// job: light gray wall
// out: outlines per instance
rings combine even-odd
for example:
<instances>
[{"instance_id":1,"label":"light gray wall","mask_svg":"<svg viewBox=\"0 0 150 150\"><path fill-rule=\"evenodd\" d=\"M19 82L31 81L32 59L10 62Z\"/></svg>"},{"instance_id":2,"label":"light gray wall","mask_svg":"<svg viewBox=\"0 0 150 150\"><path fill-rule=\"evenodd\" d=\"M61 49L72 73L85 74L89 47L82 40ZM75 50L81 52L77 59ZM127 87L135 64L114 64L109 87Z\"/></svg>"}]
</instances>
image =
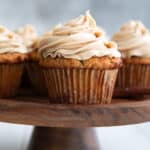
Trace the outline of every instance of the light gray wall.
<instances>
[{"instance_id":1,"label":"light gray wall","mask_svg":"<svg viewBox=\"0 0 150 150\"><path fill-rule=\"evenodd\" d=\"M121 24L131 19L135 19L142 20L150 29L150 18L149 14L150 8L150 0L0 0L0 24L6 25L8 27L12 29L13 29L27 23L35 24L37 28L40 33L43 32L47 30L54 25L58 23L63 22L67 20L75 17L83 13L87 10L89 9L94 17L96 18L97 22L100 26L102 26L107 30L109 34L111 34L118 29Z\"/></svg>"}]
</instances>

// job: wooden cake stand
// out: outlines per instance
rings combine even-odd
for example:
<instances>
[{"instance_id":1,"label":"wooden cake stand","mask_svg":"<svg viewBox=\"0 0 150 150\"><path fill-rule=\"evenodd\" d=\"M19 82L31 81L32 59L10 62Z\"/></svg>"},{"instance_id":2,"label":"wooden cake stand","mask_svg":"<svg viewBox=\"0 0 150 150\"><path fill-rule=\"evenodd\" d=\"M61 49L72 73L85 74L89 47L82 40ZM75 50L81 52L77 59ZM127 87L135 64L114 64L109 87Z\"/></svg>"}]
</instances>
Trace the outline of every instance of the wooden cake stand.
<instances>
[{"instance_id":1,"label":"wooden cake stand","mask_svg":"<svg viewBox=\"0 0 150 150\"><path fill-rule=\"evenodd\" d=\"M28 150L99 150L100 148L96 140L94 131L91 127L111 126L132 124L150 121L150 97L147 97L135 99L113 99L112 103L108 105L85 105L87 106L79 105L69 105L49 104L48 98L36 96L31 94L28 89L21 91L19 96L13 99L0 99L0 121L15 123L21 124L32 125L36 126L34 130L33 134Z\"/></svg>"}]
</instances>

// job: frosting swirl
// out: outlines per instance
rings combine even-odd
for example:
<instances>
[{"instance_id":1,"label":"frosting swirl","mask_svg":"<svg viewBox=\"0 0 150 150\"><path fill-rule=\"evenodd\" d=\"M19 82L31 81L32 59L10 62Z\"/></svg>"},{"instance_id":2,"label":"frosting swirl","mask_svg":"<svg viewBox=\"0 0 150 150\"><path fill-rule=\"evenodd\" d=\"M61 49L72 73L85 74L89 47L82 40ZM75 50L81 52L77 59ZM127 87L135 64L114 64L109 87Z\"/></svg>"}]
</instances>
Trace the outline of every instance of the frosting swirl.
<instances>
[{"instance_id":1,"label":"frosting swirl","mask_svg":"<svg viewBox=\"0 0 150 150\"><path fill-rule=\"evenodd\" d=\"M30 47L36 39L37 37L36 29L31 25L26 25L26 26L18 28L15 32L17 34L21 37L25 46Z\"/></svg>"},{"instance_id":2,"label":"frosting swirl","mask_svg":"<svg viewBox=\"0 0 150 150\"><path fill-rule=\"evenodd\" d=\"M145 57L150 57L150 33L143 24L139 21L131 21L126 24L123 25L118 32L113 35L112 40L116 42L120 51L121 52L123 57L130 57L134 56Z\"/></svg>"},{"instance_id":3,"label":"frosting swirl","mask_svg":"<svg viewBox=\"0 0 150 150\"><path fill-rule=\"evenodd\" d=\"M0 26L0 54L5 53L13 53L17 52L22 53L26 53L27 51L26 47L23 45L22 40L19 36L12 32L11 32L6 28L2 26Z\"/></svg>"},{"instance_id":4,"label":"frosting swirl","mask_svg":"<svg viewBox=\"0 0 150 150\"><path fill-rule=\"evenodd\" d=\"M39 43L39 51L44 58L51 56L52 58L59 57L76 59L81 60L85 60L90 58L94 56L100 57L105 56L109 56L120 57L120 54L117 49L117 45L113 42L109 42L106 37L104 31L100 28L96 26L96 22L95 21L89 13L88 11L86 14L87 15L83 15L66 23L62 26L61 24L57 26L52 30L41 37L41 39Z\"/></svg>"}]
</instances>

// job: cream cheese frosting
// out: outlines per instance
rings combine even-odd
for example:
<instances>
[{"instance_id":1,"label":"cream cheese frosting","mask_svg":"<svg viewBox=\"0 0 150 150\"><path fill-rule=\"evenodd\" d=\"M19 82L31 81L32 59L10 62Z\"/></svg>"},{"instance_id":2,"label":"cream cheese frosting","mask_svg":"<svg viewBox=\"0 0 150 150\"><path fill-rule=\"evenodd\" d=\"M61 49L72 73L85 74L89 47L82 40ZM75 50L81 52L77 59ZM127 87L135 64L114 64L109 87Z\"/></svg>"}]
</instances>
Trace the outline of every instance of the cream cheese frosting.
<instances>
[{"instance_id":1,"label":"cream cheese frosting","mask_svg":"<svg viewBox=\"0 0 150 150\"><path fill-rule=\"evenodd\" d=\"M118 44L118 48L122 54L123 57L129 57L129 58L133 56L144 57L150 57L150 33L143 24L139 21L130 21L122 26L118 32L113 35L112 40L116 42Z\"/></svg>"},{"instance_id":2,"label":"cream cheese frosting","mask_svg":"<svg viewBox=\"0 0 150 150\"><path fill-rule=\"evenodd\" d=\"M26 53L27 51L26 47L24 46L21 38L13 32L10 31L6 28L2 26L0 26L0 54L7 53L16 53L14 52L22 53Z\"/></svg>"},{"instance_id":3,"label":"cream cheese frosting","mask_svg":"<svg viewBox=\"0 0 150 150\"><path fill-rule=\"evenodd\" d=\"M95 20L92 17L88 11L86 14L79 17L68 22L63 25L60 24L57 26L52 30L41 37L39 44L39 51L41 55L45 58L49 56L53 58L58 57L69 58L81 60L85 60L90 58L94 56L100 57L105 56L109 56L120 57L120 54L117 49L117 45L113 42L108 41L105 35L105 33L101 28L97 27Z\"/></svg>"},{"instance_id":4,"label":"cream cheese frosting","mask_svg":"<svg viewBox=\"0 0 150 150\"><path fill-rule=\"evenodd\" d=\"M27 24L29 25L26 25L23 27L18 28L15 32L17 34L21 37L25 46L30 47L36 39L37 38L37 34L36 30L34 26Z\"/></svg>"}]
</instances>

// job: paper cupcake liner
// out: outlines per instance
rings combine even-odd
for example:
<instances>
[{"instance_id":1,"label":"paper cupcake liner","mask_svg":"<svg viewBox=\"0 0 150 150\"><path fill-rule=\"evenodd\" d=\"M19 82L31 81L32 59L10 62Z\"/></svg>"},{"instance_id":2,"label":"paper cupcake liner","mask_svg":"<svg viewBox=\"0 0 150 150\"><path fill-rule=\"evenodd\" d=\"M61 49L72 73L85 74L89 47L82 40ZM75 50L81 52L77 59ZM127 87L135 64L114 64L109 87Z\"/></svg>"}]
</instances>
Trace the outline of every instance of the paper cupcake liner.
<instances>
[{"instance_id":1,"label":"paper cupcake liner","mask_svg":"<svg viewBox=\"0 0 150 150\"><path fill-rule=\"evenodd\" d=\"M125 65L119 70L116 84L116 88L121 88L119 89L124 88L124 89L126 88L131 89L129 88L144 89L150 89L150 65L146 64L127 64Z\"/></svg>"},{"instance_id":2,"label":"paper cupcake liner","mask_svg":"<svg viewBox=\"0 0 150 150\"><path fill-rule=\"evenodd\" d=\"M47 90L43 74L42 75L42 70L40 66L35 62L29 62L28 64L27 62L26 69L27 67L27 72L29 77L30 83L31 81L31 86L33 87L34 91L40 95L47 95Z\"/></svg>"},{"instance_id":3,"label":"paper cupcake liner","mask_svg":"<svg viewBox=\"0 0 150 150\"><path fill-rule=\"evenodd\" d=\"M16 95L18 91L18 89L20 85L23 69L24 64L0 64L0 97L3 98L12 97Z\"/></svg>"},{"instance_id":4,"label":"paper cupcake liner","mask_svg":"<svg viewBox=\"0 0 150 150\"><path fill-rule=\"evenodd\" d=\"M108 70L88 69L75 69L67 68L61 69L63 68L50 68L46 69L46 67L43 71L47 86L50 100L50 103L57 103L61 104L65 103L74 104L95 104L110 103L112 97L114 86L116 79L118 69Z\"/></svg>"}]
</instances>

